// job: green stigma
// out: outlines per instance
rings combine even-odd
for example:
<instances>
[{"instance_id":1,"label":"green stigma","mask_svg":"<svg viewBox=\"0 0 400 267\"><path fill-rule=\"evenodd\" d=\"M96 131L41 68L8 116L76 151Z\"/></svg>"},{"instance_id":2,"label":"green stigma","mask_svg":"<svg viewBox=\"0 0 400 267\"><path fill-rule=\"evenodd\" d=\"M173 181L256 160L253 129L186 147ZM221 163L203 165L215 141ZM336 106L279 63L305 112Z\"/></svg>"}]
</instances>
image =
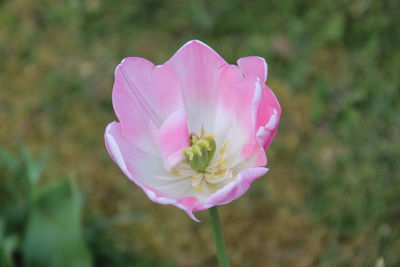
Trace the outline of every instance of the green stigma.
<instances>
[{"instance_id":1,"label":"green stigma","mask_svg":"<svg viewBox=\"0 0 400 267\"><path fill-rule=\"evenodd\" d=\"M216 147L216 143L212 135L204 134L203 129L200 138L195 134L190 134L190 146L183 150L183 154L186 161L191 167L194 170L198 172L204 173L207 167L211 161L215 153Z\"/></svg>"}]
</instances>

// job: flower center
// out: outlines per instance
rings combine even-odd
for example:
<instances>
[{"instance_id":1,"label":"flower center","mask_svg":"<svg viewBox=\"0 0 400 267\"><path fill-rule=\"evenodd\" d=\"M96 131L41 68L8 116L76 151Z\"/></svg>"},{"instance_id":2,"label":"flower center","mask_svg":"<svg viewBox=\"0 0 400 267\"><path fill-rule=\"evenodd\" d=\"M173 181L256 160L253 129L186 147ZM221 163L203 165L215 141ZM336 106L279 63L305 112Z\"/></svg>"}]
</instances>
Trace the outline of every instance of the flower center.
<instances>
[{"instance_id":1,"label":"flower center","mask_svg":"<svg viewBox=\"0 0 400 267\"><path fill-rule=\"evenodd\" d=\"M194 170L201 173L205 173L205 171L213 157L216 149L216 143L212 135L206 134L202 131L200 138L195 134L190 134L190 146L186 148L183 152L185 160L191 167Z\"/></svg>"},{"instance_id":2,"label":"flower center","mask_svg":"<svg viewBox=\"0 0 400 267\"><path fill-rule=\"evenodd\" d=\"M220 148L214 159L214 155L216 152L216 142L212 134L206 134L202 128L200 136L193 134L190 135L190 145L183 152L185 164L181 165L182 172L184 169L188 170L183 166L185 165L191 169L190 174L192 181L192 186L198 190L202 190L206 186L213 192L217 190L220 185L233 177L232 170L229 169L225 161L228 142L225 142L221 149ZM179 170L177 170L177 174L179 174Z\"/></svg>"}]
</instances>

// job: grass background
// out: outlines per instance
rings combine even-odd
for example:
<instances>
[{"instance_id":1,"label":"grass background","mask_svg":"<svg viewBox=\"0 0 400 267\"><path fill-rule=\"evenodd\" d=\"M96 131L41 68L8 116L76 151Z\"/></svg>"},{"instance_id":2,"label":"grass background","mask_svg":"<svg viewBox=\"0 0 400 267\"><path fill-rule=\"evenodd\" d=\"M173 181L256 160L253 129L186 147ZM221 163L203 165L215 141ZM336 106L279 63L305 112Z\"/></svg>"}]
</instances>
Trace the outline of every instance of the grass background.
<instances>
[{"instance_id":1,"label":"grass background","mask_svg":"<svg viewBox=\"0 0 400 267\"><path fill-rule=\"evenodd\" d=\"M374 266L382 258L387 266L400 266L400 49L400 2L395 0L309 1L305 0L199 1L158 0L130 1L66 0L18 1L0 0L0 146L16 155L19 148L24 147L36 158L43 151L49 152L43 181L51 181L68 176L76 179L84 199L83 224L87 226L96 218L108 222L101 232L107 235L106 241L90 245L94 265L101 266L108 260L115 266L216 266L216 261L206 211L198 214L203 223L192 222L183 212L173 207L153 205L138 188L127 180L106 153L103 140L104 127L115 118L111 102L114 67L126 56L141 56L161 65L186 41L194 38L206 42L231 63L244 56L257 55L266 58L269 65L268 85L273 89L283 107L279 133L268 152L270 171L264 179L258 180L244 197L220 209L224 226L227 246L233 266Z\"/></svg>"}]
</instances>

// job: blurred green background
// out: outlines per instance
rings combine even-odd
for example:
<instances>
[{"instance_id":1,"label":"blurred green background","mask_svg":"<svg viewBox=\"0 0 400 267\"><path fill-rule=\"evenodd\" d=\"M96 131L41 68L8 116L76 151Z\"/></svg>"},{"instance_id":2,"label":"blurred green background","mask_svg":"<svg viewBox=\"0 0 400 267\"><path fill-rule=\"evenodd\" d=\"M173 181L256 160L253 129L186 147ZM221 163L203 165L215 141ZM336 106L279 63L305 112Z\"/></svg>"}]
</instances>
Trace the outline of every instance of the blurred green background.
<instances>
[{"instance_id":1,"label":"blurred green background","mask_svg":"<svg viewBox=\"0 0 400 267\"><path fill-rule=\"evenodd\" d=\"M152 204L136 186L128 181L109 157L102 141L106 124L116 119L110 102L114 68L126 56L141 56L161 65L186 41L196 39L206 42L231 63L244 56L257 55L266 58L269 65L269 85L278 97L283 110L279 132L268 152L270 171L265 178L258 180L244 197L220 209L227 246L233 266L381 266L400 266L400 2L396 0L310 1L287 0L209 1L147 0L139 1L91 0L43 1L0 0L0 266L216 266L216 260L206 211L196 214L204 223L195 223L177 208Z\"/></svg>"}]
</instances>

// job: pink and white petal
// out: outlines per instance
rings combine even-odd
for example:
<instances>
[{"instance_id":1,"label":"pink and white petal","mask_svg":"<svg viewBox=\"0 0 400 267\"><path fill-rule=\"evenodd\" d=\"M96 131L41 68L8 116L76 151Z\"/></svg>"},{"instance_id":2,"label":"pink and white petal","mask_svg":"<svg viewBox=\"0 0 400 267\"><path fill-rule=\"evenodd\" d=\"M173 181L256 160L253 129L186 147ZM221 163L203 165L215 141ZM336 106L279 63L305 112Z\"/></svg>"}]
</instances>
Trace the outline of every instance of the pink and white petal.
<instances>
[{"instance_id":1,"label":"pink and white petal","mask_svg":"<svg viewBox=\"0 0 400 267\"><path fill-rule=\"evenodd\" d=\"M140 186L142 185L151 186L154 184L160 184L155 177L158 175L164 175L165 171L162 167L162 161L160 157L157 157L148 152L141 149L133 145L123 136L122 129L122 124L117 122L112 122L107 127L105 133L105 143L108 151L111 157L117 164L128 178ZM152 173L152 177L142 177L141 173Z\"/></svg>"},{"instance_id":2,"label":"pink and white petal","mask_svg":"<svg viewBox=\"0 0 400 267\"><path fill-rule=\"evenodd\" d=\"M187 196L189 197L185 197L178 200L176 204L173 204L177 207L185 211L188 216L192 219L197 222L200 222L194 215L193 213L194 209L198 204L199 202L197 198L193 196Z\"/></svg>"},{"instance_id":3,"label":"pink and white petal","mask_svg":"<svg viewBox=\"0 0 400 267\"><path fill-rule=\"evenodd\" d=\"M215 134L217 145L219 144L222 146L227 136L232 130L232 124L236 117L236 109L242 107L243 102L241 100L240 90L236 90L236 85L244 80L242 73L237 66L231 65L226 65L223 69L220 79L218 87L220 88L218 94L219 94L217 106L215 114L215 120L213 130L213 134Z\"/></svg>"},{"instance_id":4,"label":"pink and white petal","mask_svg":"<svg viewBox=\"0 0 400 267\"><path fill-rule=\"evenodd\" d=\"M136 171L137 166L133 166L136 164L141 164L140 159L148 161L155 160L151 156L139 150L126 141L121 134L121 130L120 123L116 122L112 122L107 126L105 136L105 141L107 149L110 155L127 177L143 190L150 200L155 203L165 205L173 205L185 211L193 220L198 221L198 220L193 214L193 207L198 204L197 198L192 196L176 198L172 197L166 193L161 191L160 189L165 189L165 185L169 186L174 192L181 191L183 185L169 184L164 184L164 186L159 184L160 182L145 173L149 171L142 171L149 168L142 168L142 166ZM150 165L155 169L158 169L156 164L161 164L161 162L154 162ZM187 192L187 188L191 188L190 179L185 186L188 186L182 190ZM159 188L154 187L155 183Z\"/></svg>"},{"instance_id":5,"label":"pink and white petal","mask_svg":"<svg viewBox=\"0 0 400 267\"><path fill-rule=\"evenodd\" d=\"M218 113L222 113L223 116L226 116L226 114L230 114L236 120L240 122L245 126L250 125L249 117L251 105L251 101L254 93L255 86L254 79L245 79L242 74L241 70L237 66L231 65L226 65L223 69L220 80L219 79L218 87L220 88L218 100Z\"/></svg>"},{"instance_id":6,"label":"pink and white petal","mask_svg":"<svg viewBox=\"0 0 400 267\"><path fill-rule=\"evenodd\" d=\"M191 132L199 133L202 126L208 131L212 131L214 114L218 96L218 84L222 69L227 64L226 61L207 45L197 40L193 40L188 42L179 49L170 60L164 64L171 67L179 79L181 84L183 100L188 119L189 128Z\"/></svg>"},{"instance_id":7,"label":"pink and white petal","mask_svg":"<svg viewBox=\"0 0 400 267\"><path fill-rule=\"evenodd\" d=\"M148 120L150 119L154 121L156 125L160 125L162 122L157 110L154 106L153 100L148 89L148 85L151 79L151 75L154 67L154 64L147 60L142 58L131 57L123 59L121 63L117 67L115 73L115 80L113 92L113 105L120 122L126 127L137 124L137 121L144 117L142 120ZM122 98L128 98L124 103ZM127 104L134 104L134 106L127 106ZM131 126L134 130L135 126ZM138 116L137 113L141 113Z\"/></svg>"},{"instance_id":8,"label":"pink and white petal","mask_svg":"<svg viewBox=\"0 0 400 267\"><path fill-rule=\"evenodd\" d=\"M129 58L122 61L115 71L115 80L112 95L114 109L121 124L122 134L130 143L143 150L156 155L158 152L150 134L151 128L155 123L152 116L149 111L151 107L149 103L149 97L145 98L143 94L144 90L145 79L149 79L153 67L152 63L144 59L134 58ZM143 77L135 79L134 75ZM133 62L138 66L134 66Z\"/></svg>"},{"instance_id":9,"label":"pink and white petal","mask_svg":"<svg viewBox=\"0 0 400 267\"><path fill-rule=\"evenodd\" d=\"M155 195L168 199L175 200L181 198L191 187L191 183L190 179L178 179L164 170L162 159L139 149L131 144L122 136L120 123L116 122L112 122L107 126L105 136L105 141L107 149L110 155L127 177L141 188L148 195L148 190L155 192L159 192Z\"/></svg>"},{"instance_id":10,"label":"pink and white petal","mask_svg":"<svg viewBox=\"0 0 400 267\"><path fill-rule=\"evenodd\" d=\"M259 144L255 138L252 138L251 140L242 147L241 154L241 159L242 159L238 164L234 166L235 169L240 170L241 170L254 167L262 167L267 165L267 159L266 154L264 150Z\"/></svg>"},{"instance_id":11,"label":"pink and white petal","mask_svg":"<svg viewBox=\"0 0 400 267\"><path fill-rule=\"evenodd\" d=\"M168 198L163 196L164 195L156 190L144 189L144 191L150 200L154 203L164 205L171 205L175 206L180 209L181 209L193 220L197 222L201 222L194 216L193 212L193 208L198 202L197 198L192 196L186 197L176 200Z\"/></svg>"},{"instance_id":12,"label":"pink and white petal","mask_svg":"<svg viewBox=\"0 0 400 267\"><path fill-rule=\"evenodd\" d=\"M116 74L122 74L117 77L121 78L124 83L126 89L131 97L137 100L136 107L141 109L151 119L152 119L158 127L165 118L174 111L183 107L180 83L178 78L170 67L164 64L156 66L146 59L135 57L124 58L116 70Z\"/></svg>"},{"instance_id":13,"label":"pink and white petal","mask_svg":"<svg viewBox=\"0 0 400 267\"><path fill-rule=\"evenodd\" d=\"M251 168L244 170L239 173L236 181L232 182L219 190L210 196L202 205L197 207L197 210L203 210L208 209L214 206L226 204L238 198L247 192L253 182L257 179L265 175L268 170L267 168L260 167L256 168Z\"/></svg>"},{"instance_id":14,"label":"pink and white petal","mask_svg":"<svg viewBox=\"0 0 400 267\"><path fill-rule=\"evenodd\" d=\"M181 88L180 82L177 76L173 71L167 64L155 66L152 72L151 79L148 90L152 93L152 98L155 105L160 116L163 121L173 112L184 108L183 103Z\"/></svg>"},{"instance_id":15,"label":"pink and white petal","mask_svg":"<svg viewBox=\"0 0 400 267\"><path fill-rule=\"evenodd\" d=\"M255 125L256 138L260 145L266 149L268 148L276 134L278 128L281 112L281 108L277 99L270 88L264 85L262 91L262 95L257 113L257 117Z\"/></svg>"},{"instance_id":16,"label":"pink and white petal","mask_svg":"<svg viewBox=\"0 0 400 267\"><path fill-rule=\"evenodd\" d=\"M246 57L240 58L237 62L239 67L243 72L245 76L245 77L250 78L258 77L263 84L265 83L267 79L268 67L266 62L264 58L255 56L248 56L250 57Z\"/></svg>"},{"instance_id":17,"label":"pink and white petal","mask_svg":"<svg viewBox=\"0 0 400 267\"><path fill-rule=\"evenodd\" d=\"M255 77L249 78L245 78L241 70L236 66L226 66L221 76L220 85L221 89L218 108L216 116L216 129L217 143L223 144L226 140L229 144L227 150L228 160L232 167L247 158L250 157L259 150L259 145L256 141L255 136L255 128L254 126L261 98L261 87L259 83L259 78ZM262 158L255 163L266 162ZM254 165L250 167L263 166L261 165Z\"/></svg>"},{"instance_id":18,"label":"pink and white petal","mask_svg":"<svg viewBox=\"0 0 400 267\"><path fill-rule=\"evenodd\" d=\"M170 115L165 121L159 130L159 134L157 142L161 153L165 170L169 171L176 165L183 160L183 155L182 151L189 146L189 132L187 124L187 120L186 115L184 110L178 110Z\"/></svg>"},{"instance_id":19,"label":"pink and white petal","mask_svg":"<svg viewBox=\"0 0 400 267\"><path fill-rule=\"evenodd\" d=\"M130 171L129 171L126 163L124 157L120 151L117 139L121 138L121 133L119 133L121 128L120 123L116 122L110 122L106 128L105 135L104 134L105 144L108 152L110 156L113 160L119 167L124 174L130 179L131 175L132 176Z\"/></svg>"},{"instance_id":20,"label":"pink and white petal","mask_svg":"<svg viewBox=\"0 0 400 267\"><path fill-rule=\"evenodd\" d=\"M142 58L133 57L125 58L117 67L115 73L115 79L113 91L113 106L119 120L122 124L123 134L131 143L142 148L152 146L154 141L149 133L154 128L158 128L169 115L175 111L183 108L183 104L181 94L180 82L170 67L164 65L156 66L148 60Z\"/></svg>"}]
</instances>

